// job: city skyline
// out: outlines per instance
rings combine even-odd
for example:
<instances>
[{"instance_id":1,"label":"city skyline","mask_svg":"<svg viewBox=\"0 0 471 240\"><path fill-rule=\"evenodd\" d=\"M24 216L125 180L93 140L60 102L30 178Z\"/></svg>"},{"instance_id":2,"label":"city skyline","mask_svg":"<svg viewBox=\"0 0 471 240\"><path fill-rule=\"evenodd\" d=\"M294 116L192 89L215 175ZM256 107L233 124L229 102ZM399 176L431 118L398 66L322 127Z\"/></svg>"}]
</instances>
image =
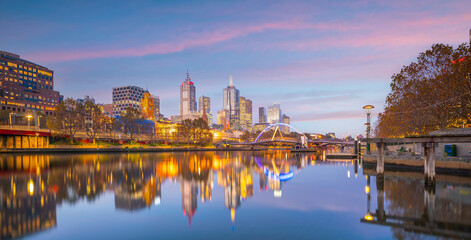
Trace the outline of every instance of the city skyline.
<instances>
[{"instance_id":1,"label":"city skyline","mask_svg":"<svg viewBox=\"0 0 471 240\"><path fill-rule=\"evenodd\" d=\"M54 71L54 88L66 97L79 98L89 94L100 103L111 103L111 88L119 86L140 86L160 97L162 113L167 117L178 114L179 90L176 86L182 82L182 74L188 67L198 85L198 94L210 97L213 103L213 114L222 107L221 89L227 85L227 78L231 73L244 96L252 100L255 109L281 101L283 108L290 117L293 126L307 132L335 132L339 137L350 131L350 135L363 134L366 117L361 107L367 104L374 104L373 120L382 109L389 87L390 77L420 52L439 42L455 45L468 41L471 6L464 1L443 2L437 1L399 3L354 1L340 1L333 3L296 2L289 4L277 2L242 2L227 4L214 2L203 5L189 2L134 5L130 3L111 6L105 3L64 3L57 1L42 3L16 1L1 2L6 11L1 17L0 26L5 34L0 41L3 51L12 52ZM106 22L102 17L102 12L108 12Z\"/></svg>"}]
</instances>

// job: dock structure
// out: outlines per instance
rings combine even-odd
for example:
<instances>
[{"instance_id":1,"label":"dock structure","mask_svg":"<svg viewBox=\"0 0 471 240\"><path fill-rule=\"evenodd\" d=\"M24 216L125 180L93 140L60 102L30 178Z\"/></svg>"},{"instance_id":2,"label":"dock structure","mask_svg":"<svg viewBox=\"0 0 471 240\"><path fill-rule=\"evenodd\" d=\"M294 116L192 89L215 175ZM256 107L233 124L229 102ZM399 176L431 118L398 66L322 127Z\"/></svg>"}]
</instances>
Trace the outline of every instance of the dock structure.
<instances>
[{"instance_id":1,"label":"dock structure","mask_svg":"<svg viewBox=\"0 0 471 240\"><path fill-rule=\"evenodd\" d=\"M426 187L434 188L436 181L435 167L436 155L435 155L437 147L439 143L471 143L471 134L467 134L465 135L427 136L410 137L400 138L377 138L361 139L362 142L372 143L375 144L378 150L376 166L376 173L379 179L382 179L382 176L384 176L384 155L385 149L388 144L415 144L419 143L423 149L424 155L424 173L425 183Z\"/></svg>"}]
</instances>

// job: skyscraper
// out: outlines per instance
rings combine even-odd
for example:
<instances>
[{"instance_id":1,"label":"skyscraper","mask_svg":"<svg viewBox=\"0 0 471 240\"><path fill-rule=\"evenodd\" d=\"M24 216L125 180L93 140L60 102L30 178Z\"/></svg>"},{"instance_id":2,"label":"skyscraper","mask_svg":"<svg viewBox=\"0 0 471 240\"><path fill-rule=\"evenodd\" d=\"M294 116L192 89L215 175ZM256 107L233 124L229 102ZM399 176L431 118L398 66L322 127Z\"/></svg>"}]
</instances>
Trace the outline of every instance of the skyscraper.
<instances>
[{"instance_id":1,"label":"skyscraper","mask_svg":"<svg viewBox=\"0 0 471 240\"><path fill-rule=\"evenodd\" d=\"M290 117L284 114L282 116L282 120L281 122L289 125L290 123ZM286 126L282 126L281 129L282 133L285 134L289 134L290 132L290 127Z\"/></svg>"},{"instance_id":2,"label":"skyscraper","mask_svg":"<svg viewBox=\"0 0 471 240\"><path fill-rule=\"evenodd\" d=\"M199 99L199 103L198 104L200 109L199 110L202 114L203 112L203 107L202 107L204 104L206 112L207 114L210 113L210 98L205 96L201 96Z\"/></svg>"},{"instance_id":3,"label":"skyscraper","mask_svg":"<svg viewBox=\"0 0 471 240\"><path fill-rule=\"evenodd\" d=\"M246 97L241 97L239 98L240 106L240 126L244 129L250 131L252 131L252 101L249 99L244 98Z\"/></svg>"},{"instance_id":4,"label":"skyscraper","mask_svg":"<svg viewBox=\"0 0 471 240\"><path fill-rule=\"evenodd\" d=\"M279 102L274 104L268 107L267 121L272 124L276 123L280 123L281 121L281 119L282 113Z\"/></svg>"},{"instance_id":5,"label":"skyscraper","mask_svg":"<svg viewBox=\"0 0 471 240\"><path fill-rule=\"evenodd\" d=\"M58 91L54 91L54 82L53 71L47 68L23 59L18 55L11 53L0 51L0 96L3 98L0 102L1 110L10 110L13 112L25 112L31 110L40 111L47 115L51 115L55 110L56 106L63 98Z\"/></svg>"},{"instance_id":6,"label":"skyscraper","mask_svg":"<svg viewBox=\"0 0 471 240\"><path fill-rule=\"evenodd\" d=\"M113 115L120 115L125 112L126 108L131 107L136 108L134 109L141 110L141 100L144 96L144 89L136 86L124 86L122 87L113 88Z\"/></svg>"},{"instance_id":7,"label":"skyscraper","mask_svg":"<svg viewBox=\"0 0 471 240\"><path fill-rule=\"evenodd\" d=\"M240 126L240 109L239 94L239 90L235 88L233 84L232 75L230 75L230 83L228 87L223 90L223 109L228 110L230 114L230 128L233 129L238 129Z\"/></svg>"},{"instance_id":8,"label":"skyscraper","mask_svg":"<svg viewBox=\"0 0 471 240\"><path fill-rule=\"evenodd\" d=\"M159 120L160 118L160 100L158 96L151 95L152 100L153 98L154 104L154 114L155 120Z\"/></svg>"},{"instance_id":9,"label":"skyscraper","mask_svg":"<svg viewBox=\"0 0 471 240\"><path fill-rule=\"evenodd\" d=\"M196 106L195 87L193 81L192 83L188 70L187 72L185 81L181 83L180 90L180 105L179 109L180 113L180 116L184 119L188 118L191 114L197 110Z\"/></svg>"},{"instance_id":10,"label":"skyscraper","mask_svg":"<svg viewBox=\"0 0 471 240\"><path fill-rule=\"evenodd\" d=\"M259 107L259 123L265 123L267 122L267 118L266 111L265 107Z\"/></svg>"}]
</instances>

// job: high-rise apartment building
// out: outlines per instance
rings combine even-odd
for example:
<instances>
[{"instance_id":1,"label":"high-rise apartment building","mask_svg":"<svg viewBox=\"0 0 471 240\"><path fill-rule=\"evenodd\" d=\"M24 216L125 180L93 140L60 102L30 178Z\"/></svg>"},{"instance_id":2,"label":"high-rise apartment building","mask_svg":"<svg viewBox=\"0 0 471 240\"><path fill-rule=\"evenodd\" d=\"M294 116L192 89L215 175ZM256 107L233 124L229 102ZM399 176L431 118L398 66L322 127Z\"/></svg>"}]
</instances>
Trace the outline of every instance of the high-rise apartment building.
<instances>
[{"instance_id":1,"label":"high-rise apartment building","mask_svg":"<svg viewBox=\"0 0 471 240\"><path fill-rule=\"evenodd\" d=\"M266 111L265 107L259 107L259 123L265 123L267 122L267 118Z\"/></svg>"},{"instance_id":2,"label":"high-rise apartment building","mask_svg":"<svg viewBox=\"0 0 471 240\"><path fill-rule=\"evenodd\" d=\"M281 112L280 104L276 103L268 107L267 121L272 124L281 122L282 110Z\"/></svg>"},{"instance_id":3,"label":"high-rise apartment building","mask_svg":"<svg viewBox=\"0 0 471 240\"><path fill-rule=\"evenodd\" d=\"M125 86L121 87L113 88L113 94L112 92L113 100L113 115L116 116L121 115L125 112L128 107L132 107L138 110L142 109L141 108L141 99L144 98L144 89L136 86Z\"/></svg>"},{"instance_id":4,"label":"high-rise apartment building","mask_svg":"<svg viewBox=\"0 0 471 240\"><path fill-rule=\"evenodd\" d=\"M240 109L239 94L239 90L235 88L233 84L232 75L230 77L230 83L228 87L224 89L223 90L223 109L228 110L230 114L230 128L232 129L236 129L240 127Z\"/></svg>"},{"instance_id":5,"label":"high-rise apartment building","mask_svg":"<svg viewBox=\"0 0 471 240\"><path fill-rule=\"evenodd\" d=\"M39 111L49 115L53 114L56 106L63 98L58 91L54 91L54 72L47 68L23 59L18 55L11 53L0 51L0 105L2 110L9 110L13 112Z\"/></svg>"},{"instance_id":6,"label":"high-rise apartment building","mask_svg":"<svg viewBox=\"0 0 471 240\"><path fill-rule=\"evenodd\" d=\"M187 118L191 115L197 110L196 106L195 87L193 81L192 83L188 70L187 72L185 81L181 83L180 90L180 115L182 116L182 120Z\"/></svg>"},{"instance_id":7,"label":"high-rise apartment building","mask_svg":"<svg viewBox=\"0 0 471 240\"><path fill-rule=\"evenodd\" d=\"M241 97L239 98L240 106L240 126L244 129L250 131L252 131L252 114L253 116L252 107L252 101L249 99L244 98L246 97Z\"/></svg>"}]
</instances>

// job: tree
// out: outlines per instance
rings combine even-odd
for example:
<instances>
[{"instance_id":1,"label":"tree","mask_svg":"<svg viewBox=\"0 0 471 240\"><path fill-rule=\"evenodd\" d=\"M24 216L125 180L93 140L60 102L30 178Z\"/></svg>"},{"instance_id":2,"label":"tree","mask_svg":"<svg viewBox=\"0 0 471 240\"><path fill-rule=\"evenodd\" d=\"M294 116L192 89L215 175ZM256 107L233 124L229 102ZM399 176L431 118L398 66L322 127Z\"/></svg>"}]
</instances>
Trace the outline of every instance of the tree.
<instances>
[{"instance_id":1,"label":"tree","mask_svg":"<svg viewBox=\"0 0 471 240\"><path fill-rule=\"evenodd\" d=\"M95 143L97 136L104 131L105 131L104 127L105 123L105 117L101 110L99 106L91 101L87 100L84 105L84 110L85 114L83 115L85 126L85 131L89 138L93 139L93 143Z\"/></svg>"},{"instance_id":2,"label":"tree","mask_svg":"<svg viewBox=\"0 0 471 240\"><path fill-rule=\"evenodd\" d=\"M417 61L403 67L400 72L392 76L391 91L387 97L384 112L378 115L378 119L375 125L375 135L379 137L398 137L410 135L423 135L438 129L457 127L469 123L471 106L471 88L470 79L465 76L471 72L470 63L470 45L463 44L454 50L452 46L441 44L434 44L431 49L419 54Z\"/></svg>"},{"instance_id":3,"label":"tree","mask_svg":"<svg viewBox=\"0 0 471 240\"><path fill-rule=\"evenodd\" d=\"M71 143L73 143L74 137L78 130L82 130L84 126L84 120L83 116L85 111L83 103L81 104L70 98L67 98L56 106L55 116L50 116L47 120L47 126L51 129L54 134L58 135L69 136Z\"/></svg>"},{"instance_id":4,"label":"tree","mask_svg":"<svg viewBox=\"0 0 471 240\"><path fill-rule=\"evenodd\" d=\"M244 142L245 142L251 139L252 135L249 131L245 130L247 131L243 131L245 132L240 136L240 140Z\"/></svg>"},{"instance_id":5,"label":"tree","mask_svg":"<svg viewBox=\"0 0 471 240\"><path fill-rule=\"evenodd\" d=\"M213 135L206 121L200 118L194 120L186 119L182 121L178 128L178 133L189 145L190 143L204 145L211 143L213 140Z\"/></svg>"},{"instance_id":6,"label":"tree","mask_svg":"<svg viewBox=\"0 0 471 240\"><path fill-rule=\"evenodd\" d=\"M121 115L120 118L123 128L123 133L128 136L131 141L133 141L136 136L136 135L140 133L140 125L139 121L141 120L141 116L140 111L132 107L128 107L125 112L124 115Z\"/></svg>"},{"instance_id":7,"label":"tree","mask_svg":"<svg viewBox=\"0 0 471 240\"><path fill-rule=\"evenodd\" d=\"M105 115L105 124L104 131L108 134L109 138L113 140L116 139L118 134L122 132L122 126L121 122L117 119L113 117L106 117Z\"/></svg>"}]
</instances>

